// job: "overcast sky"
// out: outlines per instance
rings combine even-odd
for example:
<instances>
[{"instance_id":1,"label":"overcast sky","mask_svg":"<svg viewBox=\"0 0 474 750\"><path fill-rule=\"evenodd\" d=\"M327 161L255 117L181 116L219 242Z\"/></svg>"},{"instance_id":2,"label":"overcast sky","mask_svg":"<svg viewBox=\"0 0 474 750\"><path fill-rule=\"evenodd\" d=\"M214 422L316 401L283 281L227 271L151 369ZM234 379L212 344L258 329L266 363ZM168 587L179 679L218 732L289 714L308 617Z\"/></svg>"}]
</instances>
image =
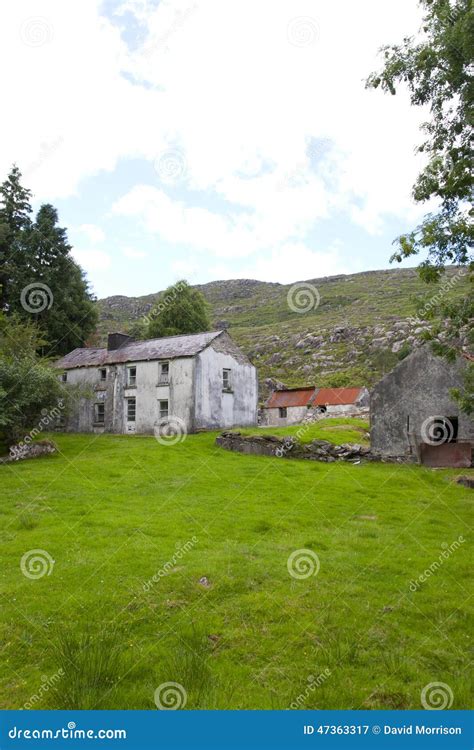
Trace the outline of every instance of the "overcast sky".
<instances>
[{"instance_id":1,"label":"overcast sky","mask_svg":"<svg viewBox=\"0 0 474 750\"><path fill-rule=\"evenodd\" d=\"M46 200L55 204L96 295L151 293L184 276L193 283L240 277L285 282L389 266L392 238L413 226L421 214L410 199L410 190L421 162L414 152L423 113L410 107L407 95L390 96L364 89L364 79L378 65L377 50L383 43L396 42L419 27L419 10L415 1L334 0L117 0L20 0L2 5L0 28L3 109L0 166L2 180L15 160L34 194L35 207Z\"/></svg>"}]
</instances>

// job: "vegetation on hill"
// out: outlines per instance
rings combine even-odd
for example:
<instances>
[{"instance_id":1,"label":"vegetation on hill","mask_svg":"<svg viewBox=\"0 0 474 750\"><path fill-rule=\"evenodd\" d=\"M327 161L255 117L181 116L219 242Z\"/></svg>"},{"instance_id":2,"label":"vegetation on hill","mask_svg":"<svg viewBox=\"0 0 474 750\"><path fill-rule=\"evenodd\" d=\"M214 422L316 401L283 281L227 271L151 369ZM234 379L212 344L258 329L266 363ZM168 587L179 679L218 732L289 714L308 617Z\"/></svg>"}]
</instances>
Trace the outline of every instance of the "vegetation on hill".
<instances>
[{"instance_id":1,"label":"vegetation on hill","mask_svg":"<svg viewBox=\"0 0 474 750\"><path fill-rule=\"evenodd\" d=\"M462 536L470 519L470 491L454 483L455 471L389 464L326 464L234 454L214 447L214 433L195 435L172 447L160 445L153 437L53 435L60 452L53 456L0 468L3 493L0 556L3 592L0 627L3 642L0 704L3 709L155 709L154 692L165 682L179 683L187 693L186 709L420 709L422 688L441 681L450 687L453 709L467 709L470 703L467 638L471 576L468 546ZM288 573L288 559L297 549L319 558L319 573L298 580Z\"/></svg>"},{"instance_id":2,"label":"vegetation on hill","mask_svg":"<svg viewBox=\"0 0 474 750\"><path fill-rule=\"evenodd\" d=\"M370 76L366 85L375 88L380 87L394 95L400 85L408 88L412 105L425 107L429 112L429 120L422 125L425 139L417 150L427 155L427 161L413 188L413 199L419 203L431 202L436 208L425 217L421 225L396 239L397 248L391 260L399 261L422 252L426 257L419 267L421 277L429 283L438 280L447 264L463 265L474 275L474 258L472 251L474 240L474 176L472 168L474 155L472 130L474 91L473 65L474 53L474 12L471 0L419 0L424 12L422 26L417 37L406 37L401 44L383 47L384 68ZM431 341L435 352L452 360L459 354L463 343L462 329L471 323L470 344L474 345L472 322L474 315L474 295L472 290L458 301L442 300L436 309L430 309L428 317L434 324L425 334L425 339ZM474 363L469 363L466 372L464 388L451 392L468 414L474 410L472 387L474 379Z\"/></svg>"},{"instance_id":3,"label":"vegetation on hill","mask_svg":"<svg viewBox=\"0 0 474 750\"><path fill-rule=\"evenodd\" d=\"M144 317L135 322L129 331L136 339L148 339L183 334L199 333L210 330L211 324L207 302L201 292L184 280L180 280L160 294L151 311Z\"/></svg>"},{"instance_id":4,"label":"vegetation on hill","mask_svg":"<svg viewBox=\"0 0 474 750\"><path fill-rule=\"evenodd\" d=\"M417 306L422 299L427 311L445 301L456 300L466 295L468 281L455 266L447 269L442 279L428 290L415 269L394 269L315 279L310 282L319 291L319 303L306 312L296 312L289 306L288 295L293 286L249 280L216 281L198 287L210 304L212 328L226 328L258 368L264 396L266 378L272 378L291 386L311 384L336 386L349 385L370 385L376 382L416 345L422 332L428 328L428 322L417 314ZM113 296L99 301L99 336L104 342L107 331L129 329L135 321L149 313L156 301L158 294L135 298Z\"/></svg>"}]
</instances>

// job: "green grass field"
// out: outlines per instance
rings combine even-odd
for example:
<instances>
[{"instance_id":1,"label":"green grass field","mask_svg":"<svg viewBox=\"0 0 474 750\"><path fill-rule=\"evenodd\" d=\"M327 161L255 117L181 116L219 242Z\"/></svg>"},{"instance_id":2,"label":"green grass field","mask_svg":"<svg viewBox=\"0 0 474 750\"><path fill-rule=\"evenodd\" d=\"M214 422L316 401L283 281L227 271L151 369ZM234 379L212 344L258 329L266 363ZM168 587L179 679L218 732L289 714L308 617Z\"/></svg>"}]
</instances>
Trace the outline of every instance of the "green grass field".
<instances>
[{"instance_id":1,"label":"green grass field","mask_svg":"<svg viewBox=\"0 0 474 750\"><path fill-rule=\"evenodd\" d=\"M332 464L238 455L214 447L215 433L192 435L176 446L162 446L152 437L54 435L60 455L0 467L2 587L1 629L2 643L0 698L1 708L155 708L155 691L166 682L179 683L180 701L186 693L186 708L389 708L418 709L422 689L433 682L445 682L453 696L452 708L469 708L469 583L468 532L471 492L454 483L456 472L386 464ZM312 427L312 436L361 442L363 424L332 420ZM297 579L288 573L288 557L303 549L316 574ZM420 586L415 581L432 565L432 572Z\"/></svg>"}]
</instances>

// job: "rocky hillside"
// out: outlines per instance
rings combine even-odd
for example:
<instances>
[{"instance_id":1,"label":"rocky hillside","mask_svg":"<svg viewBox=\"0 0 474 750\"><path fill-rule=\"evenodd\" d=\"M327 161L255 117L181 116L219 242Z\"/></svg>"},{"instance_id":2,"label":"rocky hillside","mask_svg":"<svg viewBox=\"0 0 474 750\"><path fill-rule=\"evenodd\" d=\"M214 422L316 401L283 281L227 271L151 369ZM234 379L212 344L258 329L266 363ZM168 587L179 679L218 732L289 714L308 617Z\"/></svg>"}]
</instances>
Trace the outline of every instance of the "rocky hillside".
<instances>
[{"instance_id":1,"label":"rocky hillside","mask_svg":"<svg viewBox=\"0 0 474 750\"><path fill-rule=\"evenodd\" d=\"M468 281L454 268L449 270L439 286L429 287L420 280L416 269L394 269L315 279L295 285L286 285L249 280L233 280L212 282L198 287L211 305L214 328L225 327L257 366L262 384L271 378L291 386L307 384L328 385L371 385L390 369L417 344L417 338L425 325L416 320L416 301L425 298L432 306L441 298L457 297L466 293ZM134 321L150 311L159 293L140 297L113 296L99 301L100 315L99 337L103 340L108 331L125 330Z\"/></svg>"}]
</instances>

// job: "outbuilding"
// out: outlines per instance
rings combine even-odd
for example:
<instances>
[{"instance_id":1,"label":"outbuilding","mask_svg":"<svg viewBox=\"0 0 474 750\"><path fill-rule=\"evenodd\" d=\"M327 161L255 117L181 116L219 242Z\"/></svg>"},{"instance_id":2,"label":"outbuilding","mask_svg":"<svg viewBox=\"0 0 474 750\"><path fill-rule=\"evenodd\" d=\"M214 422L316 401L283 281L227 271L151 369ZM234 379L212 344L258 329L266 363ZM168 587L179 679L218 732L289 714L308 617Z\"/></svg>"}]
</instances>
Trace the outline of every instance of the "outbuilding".
<instances>
[{"instance_id":1,"label":"outbuilding","mask_svg":"<svg viewBox=\"0 0 474 750\"><path fill-rule=\"evenodd\" d=\"M262 424L269 426L282 426L300 423L311 416L320 416L324 414L328 416L357 416L368 410L369 400L369 393L366 387L338 388L319 388L312 386L307 387L276 390L270 396L263 409Z\"/></svg>"},{"instance_id":2,"label":"outbuilding","mask_svg":"<svg viewBox=\"0 0 474 750\"><path fill-rule=\"evenodd\" d=\"M424 345L405 358L373 388L370 399L371 449L376 453L387 456L399 456L434 467L471 467L474 432L472 419L460 411L459 406L450 393L453 388L463 389L463 372L471 355L459 356L454 363L434 354L428 345Z\"/></svg>"}]
</instances>

